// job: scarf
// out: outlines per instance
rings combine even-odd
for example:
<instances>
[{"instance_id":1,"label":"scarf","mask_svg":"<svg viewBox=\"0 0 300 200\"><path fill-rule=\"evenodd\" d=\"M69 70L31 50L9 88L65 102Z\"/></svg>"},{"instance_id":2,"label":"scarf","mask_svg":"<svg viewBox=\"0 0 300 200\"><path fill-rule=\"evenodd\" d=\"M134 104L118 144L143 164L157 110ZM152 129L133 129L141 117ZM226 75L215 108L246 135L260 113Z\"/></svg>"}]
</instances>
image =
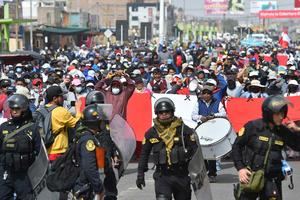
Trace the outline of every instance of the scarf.
<instances>
[{"instance_id":1,"label":"scarf","mask_svg":"<svg viewBox=\"0 0 300 200\"><path fill-rule=\"evenodd\" d=\"M154 124L154 128L156 129L159 136L163 141L165 143L167 155L167 160L169 165L171 165L171 159L170 155L172 148L174 144L174 138L176 134L176 128L182 125L182 119L180 118L175 117L171 123L168 127L164 126L159 122L157 118L156 118L153 120Z\"/></svg>"}]
</instances>

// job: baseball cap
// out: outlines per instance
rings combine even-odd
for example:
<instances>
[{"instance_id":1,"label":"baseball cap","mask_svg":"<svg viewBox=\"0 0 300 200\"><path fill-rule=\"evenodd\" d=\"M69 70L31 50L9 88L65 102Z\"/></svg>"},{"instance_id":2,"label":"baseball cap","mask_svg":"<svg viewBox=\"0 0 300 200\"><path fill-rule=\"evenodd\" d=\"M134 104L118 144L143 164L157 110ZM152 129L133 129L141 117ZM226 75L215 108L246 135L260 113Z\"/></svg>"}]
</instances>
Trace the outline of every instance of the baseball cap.
<instances>
[{"instance_id":1,"label":"baseball cap","mask_svg":"<svg viewBox=\"0 0 300 200\"><path fill-rule=\"evenodd\" d=\"M53 86L49 87L46 91L46 97L48 101L52 101L54 97L61 96L64 94L60 86Z\"/></svg>"},{"instance_id":2,"label":"baseball cap","mask_svg":"<svg viewBox=\"0 0 300 200\"><path fill-rule=\"evenodd\" d=\"M213 79L209 79L206 81L206 85L208 83L209 84L213 84L211 85L217 86L217 82Z\"/></svg>"},{"instance_id":3,"label":"baseball cap","mask_svg":"<svg viewBox=\"0 0 300 200\"><path fill-rule=\"evenodd\" d=\"M72 85L76 86L81 85L81 83L80 79L75 79L72 81Z\"/></svg>"}]
</instances>

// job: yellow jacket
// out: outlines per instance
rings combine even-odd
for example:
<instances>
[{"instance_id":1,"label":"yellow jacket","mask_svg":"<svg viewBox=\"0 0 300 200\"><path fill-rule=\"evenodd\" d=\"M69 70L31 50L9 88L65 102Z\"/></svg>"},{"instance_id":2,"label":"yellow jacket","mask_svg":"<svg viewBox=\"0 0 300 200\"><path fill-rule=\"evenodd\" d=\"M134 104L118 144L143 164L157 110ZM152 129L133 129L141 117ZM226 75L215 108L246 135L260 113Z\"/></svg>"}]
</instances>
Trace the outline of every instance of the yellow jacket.
<instances>
[{"instance_id":1,"label":"yellow jacket","mask_svg":"<svg viewBox=\"0 0 300 200\"><path fill-rule=\"evenodd\" d=\"M66 151L68 147L68 135L67 128L74 128L78 120L80 119L81 115L80 113L76 113L76 117L73 117L69 111L63 107L59 106L52 111L51 119L52 127L52 132L57 135L52 145L47 149L49 155L50 154L58 154L66 152ZM52 105L48 104L47 103L46 107L50 107Z\"/></svg>"}]
</instances>

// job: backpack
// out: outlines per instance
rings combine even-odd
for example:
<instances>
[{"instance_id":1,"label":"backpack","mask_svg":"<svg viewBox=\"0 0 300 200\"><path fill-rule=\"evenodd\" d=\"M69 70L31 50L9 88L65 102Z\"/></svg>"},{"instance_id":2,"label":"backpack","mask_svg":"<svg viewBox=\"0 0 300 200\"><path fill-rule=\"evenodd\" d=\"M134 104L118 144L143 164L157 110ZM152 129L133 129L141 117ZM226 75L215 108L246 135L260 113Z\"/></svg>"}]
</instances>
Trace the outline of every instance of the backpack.
<instances>
[{"instance_id":1,"label":"backpack","mask_svg":"<svg viewBox=\"0 0 300 200\"><path fill-rule=\"evenodd\" d=\"M49 148L53 143L55 139L56 135L53 134L52 129L52 111L57 107L58 107L57 105L53 105L49 107L48 108L44 106L40 107L36 112L37 112L36 120L38 124L38 126L42 129L43 133L42 137L43 137L46 148Z\"/></svg>"},{"instance_id":2,"label":"backpack","mask_svg":"<svg viewBox=\"0 0 300 200\"><path fill-rule=\"evenodd\" d=\"M50 170L49 174L46 179L46 183L49 190L53 192L61 192L70 191L74 186L76 182L76 181L80 174L80 170L79 159L77 155L76 148L77 148L76 141L69 146L69 147L67 151L61 156L56 159L53 163Z\"/></svg>"},{"instance_id":3,"label":"backpack","mask_svg":"<svg viewBox=\"0 0 300 200\"><path fill-rule=\"evenodd\" d=\"M176 65L177 67L181 66L183 61L182 60L182 56L181 55L177 55L176 58Z\"/></svg>"}]
</instances>

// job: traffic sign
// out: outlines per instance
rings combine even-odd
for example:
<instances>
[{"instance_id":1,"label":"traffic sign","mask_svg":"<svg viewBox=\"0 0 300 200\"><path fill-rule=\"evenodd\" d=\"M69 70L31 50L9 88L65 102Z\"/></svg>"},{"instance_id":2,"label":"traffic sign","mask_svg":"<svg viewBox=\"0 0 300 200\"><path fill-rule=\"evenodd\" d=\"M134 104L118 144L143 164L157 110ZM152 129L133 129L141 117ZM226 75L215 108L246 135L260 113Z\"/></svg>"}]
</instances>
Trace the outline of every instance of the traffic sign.
<instances>
[{"instance_id":1,"label":"traffic sign","mask_svg":"<svg viewBox=\"0 0 300 200\"><path fill-rule=\"evenodd\" d=\"M104 33L104 35L108 38L110 38L112 35L113 34L111 30L109 29L107 29Z\"/></svg>"}]
</instances>

